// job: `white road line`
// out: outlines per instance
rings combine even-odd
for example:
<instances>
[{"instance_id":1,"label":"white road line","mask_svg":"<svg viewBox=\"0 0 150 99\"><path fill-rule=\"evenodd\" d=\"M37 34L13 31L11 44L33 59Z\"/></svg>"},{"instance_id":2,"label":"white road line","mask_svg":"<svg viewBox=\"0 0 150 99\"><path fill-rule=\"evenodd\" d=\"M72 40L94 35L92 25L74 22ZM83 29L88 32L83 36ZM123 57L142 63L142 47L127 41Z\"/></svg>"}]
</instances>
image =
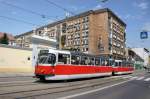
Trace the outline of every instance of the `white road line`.
<instances>
[{"instance_id":1,"label":"white road line","mask_svg":"<svg viewBox=\"0 0 150 99\"><path fill-rule=\"evenodd\" d=\"M132 80L137 78L139 77L131 77L133 78L129 78Z\"/></svg>"},{"instance_id":2,"label":"white road line","mask_svg":"<svg viewBox=\"0 0 150 99\"><path fill-rule=\"evenodd\" d=\"M140 80L144 79L144 77L140 77L135 80Z\"/></svg>"},{"instance_id":3,"label":"white road line","mask_svg":"<svg viewBox=\"0 0 150 99\"><path fill-rule=\"evenodd\" d=\"M0 82L0 84L8 84L15 83L19 83L30 82L34 82L34 80L29 80L31 81L16 81L4 82Z\"/></svg>"},{"instance_id":4,"label":"white road line","mask_svg":"<svg viewBox=\"0 0 150 99\"><path fill-rule=\"evenodd\" d=\"M83 95L95 92L100 91L104 89L107 89L112 87L115 86L125 83L131 81L131 79L129 80L118 83L108 86L97 89L89 91L88 91L81 93L68 96L57 98L60 99L67 99L72 98Z\"/></svg>"},{"instance_id":5,"label":"white road line","mask_svg":"<svg viewBox=\"0 0 150 99\"><path fill-rule=\"evenodd\" d=\"M124 76L121 78L131 78L133 76Z\"/></svg>"},{"instance_id":6,"label":"white road line","mask_svg":"<svg viewBox=\"0 0 150 99\"><path fill-rule=\"evenodd\" d=\"M143 81L150 81L150 78L148 78Z\"/></svg>"}]
</instances>

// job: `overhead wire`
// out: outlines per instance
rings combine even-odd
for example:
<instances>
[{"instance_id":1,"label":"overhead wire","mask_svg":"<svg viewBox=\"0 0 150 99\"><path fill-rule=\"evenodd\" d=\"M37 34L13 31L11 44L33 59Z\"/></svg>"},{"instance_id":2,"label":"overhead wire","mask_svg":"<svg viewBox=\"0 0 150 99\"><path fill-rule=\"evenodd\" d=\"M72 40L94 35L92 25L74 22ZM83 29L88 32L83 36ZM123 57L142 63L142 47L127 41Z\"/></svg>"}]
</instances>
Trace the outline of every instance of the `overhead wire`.
<instances>
[{"instance_id":1,"label":"overhead wire","mask_svg":"<svg viewBox=\"0 0 150 99\"><path fill-rule=\"evenodd\" d=\"M32 14L37 15L43 18L52 19L52 18L56 20L58 20L58 18L56 17L43 14L30 10L16 5L3 1L0 1L2 4L16 8L20 10L25 11Z\"/></svg>"},{"instance_id":2,"label":"overhead wire","mask_svg":"<svg viewBox=\"0 0 150 99\"><path fill-rule=\"evenodd\" d=\"M57 17L54 17L43 14L30 10L16 5L3 1L0 1L0 3L1 3L8 6L16 8L20 10L25 11L32 14L40 16L43 18L45 18L50 19L55 18L55 20L59 20L58 19ZM23 20L10 17L6 16L0 15L0 17L5 19L19 22L27 24L34 26L40 26L38 25L33 23ZM71 13L69 14L75 15L75 13L71 11L70 11L67 9L49 0L44 0L47 2L50 4L51 4L65 11Z\"/></svg>"},{"instance_id":3,"label":"overhead wire","mask_svg":"<svg viewBox=\"0 0 150 99\"><path fill-rule=\"evenodd\" d=\"M75 15L75 13L59 5L49 0L43 0L50 4L55 6L65 11L71 13L69 14Z\"/></svg>"},{"instance_id":4,"label":"overhead wire","mask_svg":"<svg viewBox=\"0 0 150 99\"><path fill-rule=\"evenodd\" d=\"M27 24L34 26L40 26L38 25L33 23L23 20L18 19L5 16L0 15L0 17L6 19L19 22Z\"/></svg>"}]
</instances>

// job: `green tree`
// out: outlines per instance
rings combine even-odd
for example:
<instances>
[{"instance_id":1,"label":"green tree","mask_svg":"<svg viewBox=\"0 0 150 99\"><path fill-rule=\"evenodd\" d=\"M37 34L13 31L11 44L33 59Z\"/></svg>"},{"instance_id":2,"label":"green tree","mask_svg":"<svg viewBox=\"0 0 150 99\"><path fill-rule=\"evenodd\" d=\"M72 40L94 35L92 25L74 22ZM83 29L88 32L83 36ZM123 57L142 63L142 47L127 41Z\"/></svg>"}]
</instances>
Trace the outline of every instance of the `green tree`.
<instances>
[{"instance_id":1,"label":"green tree","mask_svg":"<svg viewBox=\"0 0 150 99\"><path fill-rule=\"evenodd\" d=\"M63 35L61 37L61 44L63 48L64 46L66 41L66 37L67 36Z\"/></svg>"},{"instance_id":2,"label":"green tree","mask_svg":"<svg viewBox=\"0 0 150 99\"><path fill-rule=\"evenodd\" d=\"M0 44L4 44L8 45L9 43L8 37L6 33L4 33L4 35L0 40Z\"/></svg>"}]
</instances>

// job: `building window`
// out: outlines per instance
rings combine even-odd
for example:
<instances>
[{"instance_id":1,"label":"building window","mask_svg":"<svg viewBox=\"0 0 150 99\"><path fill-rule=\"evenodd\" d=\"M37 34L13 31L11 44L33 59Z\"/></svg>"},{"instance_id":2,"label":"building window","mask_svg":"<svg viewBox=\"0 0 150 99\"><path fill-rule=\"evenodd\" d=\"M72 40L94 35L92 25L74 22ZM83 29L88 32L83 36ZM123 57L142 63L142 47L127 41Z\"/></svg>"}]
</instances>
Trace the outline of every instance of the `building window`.
<instances>
[{"instance_id":1,"label":"building window","mask_svg":"<svg viewBox=\"0 0 150 99\"><path fill-rule=\"evenodd\" d=\"M104 47L102 45L100 48L101 53L103 50L104 52Z\"/></svg>"},{"instance_id":2,"label":"building window","mask_svg":"<svg viewBox=\"0 0 150 99\"><path fill-rule=\"evenodd\" d=\"M82 20L83 24L84 22L88 22L89 21L89 17L87 16L85 18L84 16Z\"/></svg>"},{"instance_id":3,"label":"building window","mask_svg":"<svg viewBox=\"0 0 150 99\"><path fill-rule=\"evenodd\" d=\"M75 31L79 31L80 29L80 23L79 25L78 23L74 25Z\"/></svg>"},{"instance_id":4,"label":"building window","mask_svg":"<svg viewBox=\"0 0 150 99\"><path fill-rule=\"evenodd\" d=\"M64 23L62 25L62 33L66 33L66 29L67 25L68 24Z\"/></svg>"},{"instance_id":5,"label":"building window","mask_svg":"<svg viewBox=\"0 0 150 99\"><path fill-rule=\"evenodd\" d=\"M82 37L88 37L88 33L89 35L88 30L82 32Z\"/></svg>"},{"instance_id":6,"label":"building window","mask_svg":"<svg viewBox=\"0 0 150 99\"><path fill-rule=\"evenodd\" d=\"M82 40L82 45L88 45L88 39L86 38Z\"/></svg>"},{"instance_id":7,"label":"building window","mask_svg":"<svg viewBox=\"0 0 150 99\"><path fill-rule=\"evenodd\" d=\"M87 47L85 51L88 51L88 49Z\"/></svg>"},{"instance_id":8,"label":"building window","mask_svg":"<svg viewBox=\"0 0 150 99\"><path fill-rule=\"evenodd\" d=\"M88 23L83 23L83 28L81 29L85 30L89 28Z\"/></svg>"},{"instance_id":9,"label":"building window","mask_svg":"<svg viewBox=\"0 0 150 99\"><path fill-rule=\"evenodd\" d=\"M42 36L42 31L38 31L38 35L41 36Z\"/></svg>"}]
</instances>

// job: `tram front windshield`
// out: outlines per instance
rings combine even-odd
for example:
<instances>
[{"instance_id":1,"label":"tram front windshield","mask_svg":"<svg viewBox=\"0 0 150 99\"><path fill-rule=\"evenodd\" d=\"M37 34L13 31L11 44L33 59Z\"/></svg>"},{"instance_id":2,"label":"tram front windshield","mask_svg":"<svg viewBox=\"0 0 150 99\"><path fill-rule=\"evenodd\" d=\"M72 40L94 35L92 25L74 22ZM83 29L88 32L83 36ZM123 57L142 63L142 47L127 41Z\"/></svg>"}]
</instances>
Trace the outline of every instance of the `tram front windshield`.
<instances>
[{"instance_id":1,"label":"tram front windshield","mask_svg":"<svg viewBox=\"0 0 150 99\"><path fill-rule=\"evenodd\" d=\"M55 54L48 53L46 54L40 54L38 59L38 63L41 64L55 64L56 60L56 58Z\"/></svg>"}]
</instances>

